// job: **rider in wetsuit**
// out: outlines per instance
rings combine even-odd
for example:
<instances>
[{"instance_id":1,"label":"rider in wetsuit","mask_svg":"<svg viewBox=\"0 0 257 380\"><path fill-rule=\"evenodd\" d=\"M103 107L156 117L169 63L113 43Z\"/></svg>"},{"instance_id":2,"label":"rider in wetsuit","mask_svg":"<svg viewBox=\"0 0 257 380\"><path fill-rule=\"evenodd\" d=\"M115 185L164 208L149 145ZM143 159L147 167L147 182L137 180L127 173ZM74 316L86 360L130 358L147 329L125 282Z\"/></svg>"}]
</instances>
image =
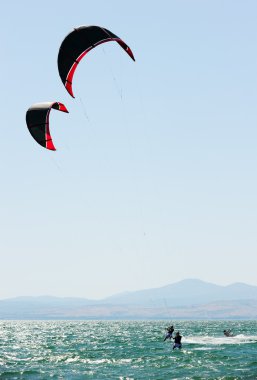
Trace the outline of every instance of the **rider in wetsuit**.
<instances>
[{"instance_id":1,"label":"rider in wetsuit","mask_svg":"<svg viewBox=\"0 0 257 380\"><path fill-rule=\"evenodd\" d=\"M166 339L170 339L174 337L172 335L174 331L174 328L172 324L171 327L170 325L167 329L166 327L167 332L166 337L165 335L164 341L166 341Z\"/></svg>"},{"instance_id":2,"label":"rider in wetsuit","mask_svg":"<svg viewBox=\"0 0 257 380\"><path fill-rule=\"evenodd\" d=\"M182 347L181 341L182 337L179 333L179 331L178 331L173 339L174 339L174 342L173 349L177 348L181 349Z\"/></svg>"},{"instance_id":3,"label":"rider in wetsuit","mask_svg":"<svg viewBox=\"0 0 257 380\"><path fill-rule=\"evenodd\" d=\"M235 335L230 331L232 330L224 330L223 332L226 337L232 337Z\"/></svg>"}]
</instances>

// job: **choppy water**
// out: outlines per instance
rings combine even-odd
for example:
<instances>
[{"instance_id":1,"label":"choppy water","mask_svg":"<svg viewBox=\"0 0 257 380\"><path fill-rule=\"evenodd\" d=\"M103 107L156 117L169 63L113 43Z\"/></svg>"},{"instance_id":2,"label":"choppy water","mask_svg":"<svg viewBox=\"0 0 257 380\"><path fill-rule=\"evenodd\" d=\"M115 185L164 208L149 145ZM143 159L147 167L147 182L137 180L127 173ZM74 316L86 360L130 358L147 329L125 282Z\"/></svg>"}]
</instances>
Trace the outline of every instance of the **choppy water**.
<instances>
[{"instance_id":1,"label":"choppy water","mask_svg":"<svg viewBox=\"0 0 257 380\"><path fill-rule=\"evenodd\" d=\"M59 321L0 321L0 379L105 379L134 380L138 379L171 380L179 379L188 380L193 379L252 380L257 379L257 321L224 322L196 322L182 321L174 322L175 330L179 330L183 337L182 341L183 345L182 350L173 350L170 341L163 342L165 321L149 322L127 322L77 321L79 322ZM222 330L229 328L239 335L232 338L222 337Z\"/></svg>"}]
</instances>

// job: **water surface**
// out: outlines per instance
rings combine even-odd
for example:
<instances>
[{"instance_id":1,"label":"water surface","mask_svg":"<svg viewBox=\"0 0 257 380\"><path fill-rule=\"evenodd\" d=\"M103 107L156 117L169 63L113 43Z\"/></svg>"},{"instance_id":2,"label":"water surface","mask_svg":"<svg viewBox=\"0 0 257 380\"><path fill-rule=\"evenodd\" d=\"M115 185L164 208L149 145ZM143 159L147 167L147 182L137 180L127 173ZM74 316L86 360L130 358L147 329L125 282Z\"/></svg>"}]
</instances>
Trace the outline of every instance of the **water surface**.
<instances>
[{"instance_id":1,"label":"water surface","mask_svg":"<svg viewBox=\"0 0 257 380\"><path fill-rule=\"evenodd\" d=\"M216 321L180 321L174 322L175 331L179 330L182 336L183 350L172 350L172 345L170 341L163 342L164 328L169 324L164 321L145 322L123 321L111 322L97 321L0 321L0 378L7 379L105 379L134 380L138 379L171 380L179 379L188 380L198 380L203 379L214 380L252 380L257 379L257 321L236 321L232 322ZM223 337L222 331L229 328L238 335L232 338Z\"/></svg>"}]
</instances>

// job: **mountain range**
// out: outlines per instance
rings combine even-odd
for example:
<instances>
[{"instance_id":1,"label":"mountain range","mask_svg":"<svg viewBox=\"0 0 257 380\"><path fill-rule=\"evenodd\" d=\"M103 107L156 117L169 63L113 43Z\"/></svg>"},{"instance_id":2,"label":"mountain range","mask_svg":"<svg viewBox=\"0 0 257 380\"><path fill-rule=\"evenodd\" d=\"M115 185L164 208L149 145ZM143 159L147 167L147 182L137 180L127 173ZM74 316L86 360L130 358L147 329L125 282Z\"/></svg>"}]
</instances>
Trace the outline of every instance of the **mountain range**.
<instances>
[{"instance_id":1,"label":"mountain range","mask_svg":"<svg viewBox=\"0 0 257 380\"><path fill-rule=\"evenodd\" d=\"M90 300L85 298L44 296L36 297L19 297L0 300L0 319L97 319L184 319L203 319L218 318L257 319L257 286L253 286L242 283L235 283L227 286L223 286L210 283L195 279L188 279L161 287L117 294L100 300Z\"/></svg>"}]
</instances>

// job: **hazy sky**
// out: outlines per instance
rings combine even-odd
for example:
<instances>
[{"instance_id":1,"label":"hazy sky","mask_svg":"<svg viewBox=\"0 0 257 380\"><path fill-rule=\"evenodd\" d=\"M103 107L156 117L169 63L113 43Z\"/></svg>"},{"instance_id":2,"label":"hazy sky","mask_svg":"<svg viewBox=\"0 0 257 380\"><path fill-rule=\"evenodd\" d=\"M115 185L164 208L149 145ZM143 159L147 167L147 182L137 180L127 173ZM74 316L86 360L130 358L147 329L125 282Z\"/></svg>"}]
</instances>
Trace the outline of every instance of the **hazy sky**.
<instances>
[{"instance_id":1,"label":"hazy sky","mask_svg":"<svg viewBox=\"0 0 257 380\"><path fill-rule=\"evenodd\" d=\"M257 29L256 24L257 4L255 0L223 0L97 1L10 1L1 3L1 121L1 236L0 245L1 257L0 298L25 295L79 296L89 298L99 298L118 292L161 286L187 278L197 278L223 285L239 281L257 285ZM59 46L64 38L73 28L82 25L100 25L120 36L132 49L136 59L135 64L116 43L104 44L91 51L80 64L74 78L73 87L76 100L69 96L60 80L56 64ZM52 137L58 151L52 152L42 148L31 138L25 123L26 110L34 103L43 101L61 101L71 113L66 114L52 110L50 118Z\"/></svg>"}]
</instances>

